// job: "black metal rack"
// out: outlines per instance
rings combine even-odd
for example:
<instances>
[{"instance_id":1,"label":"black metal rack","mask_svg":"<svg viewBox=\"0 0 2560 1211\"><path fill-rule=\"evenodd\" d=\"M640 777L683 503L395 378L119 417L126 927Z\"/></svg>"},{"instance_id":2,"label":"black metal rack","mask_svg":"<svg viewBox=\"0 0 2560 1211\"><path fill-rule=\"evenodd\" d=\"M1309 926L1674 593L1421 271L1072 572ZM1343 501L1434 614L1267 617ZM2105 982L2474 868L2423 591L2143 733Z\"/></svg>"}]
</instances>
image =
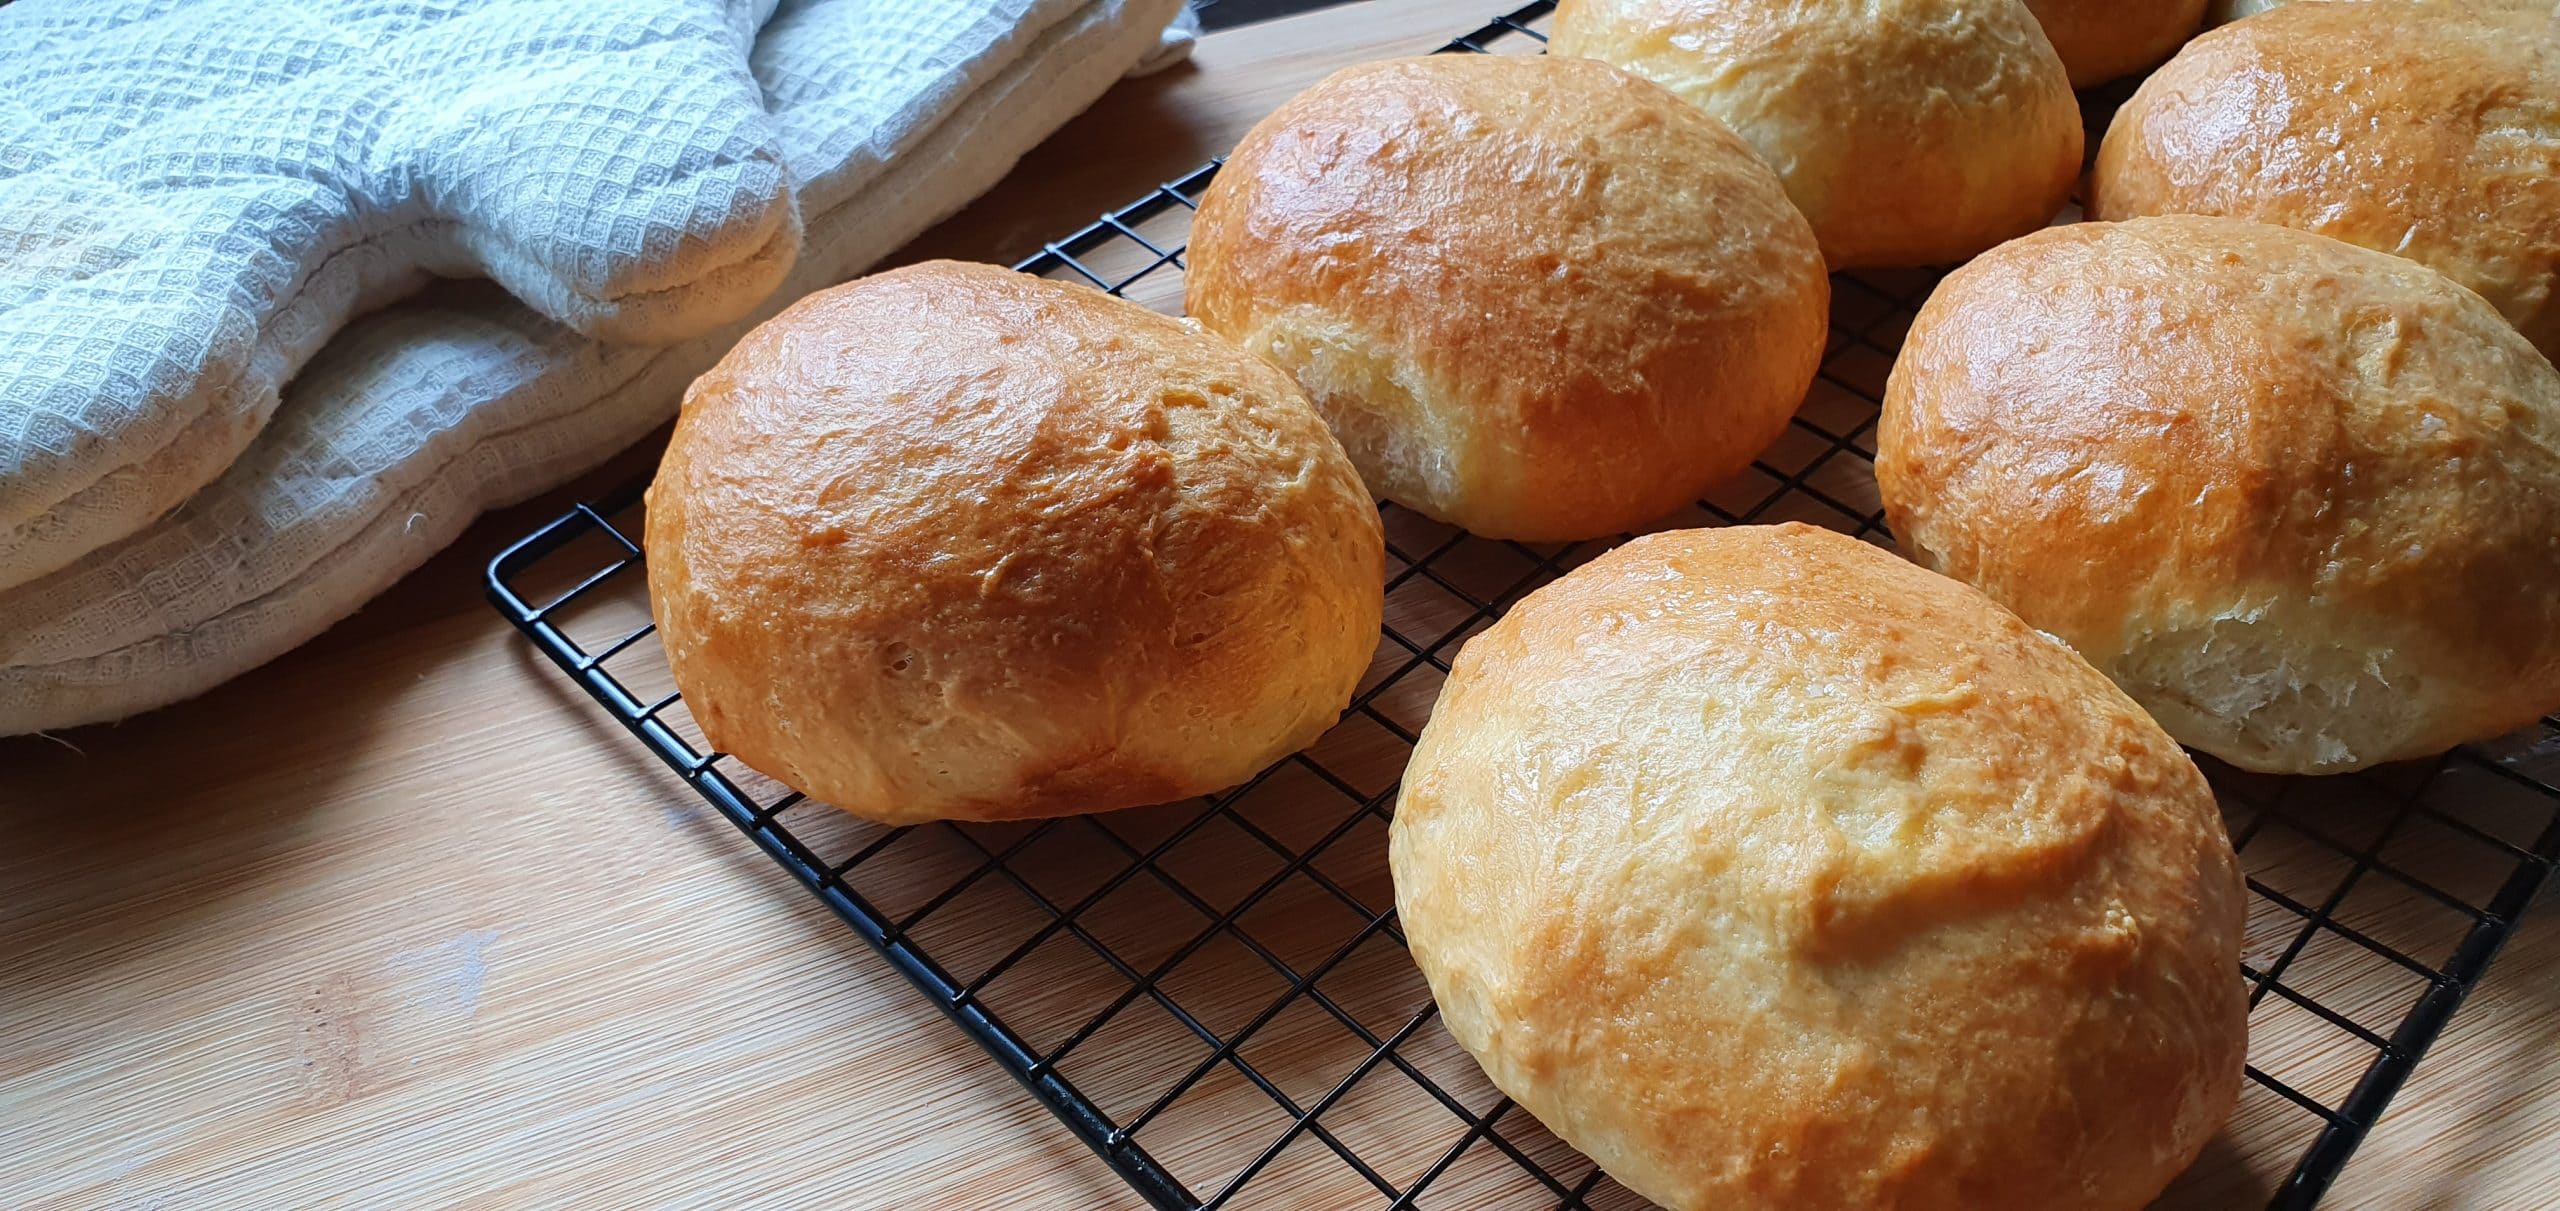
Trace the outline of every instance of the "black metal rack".
<instances>
[{"instance_id":1,"label":"black metal rack","mask_svg":"<svg viewBox=\"0 0 2560 1211\"><path fill-rule=\"evenodd\" d=\"M673 688L646 619L632 487L545 525L491 562L488 592L499 609L612 716L847 923L1155 1206L1619 1207L1643 1204L1493 1091L1442 1028L1396 927L1382 852L1396 778L1457 646L1523 595L1615 542L1539 545L1481 540L1388 505L1387 620L1377 658L1341 723L1315 746L1225 794L1185 804L1024 824L880 828L811 801L706 748ZM2225 1139L2249 1161L2191 1174L2169 1201L2307 1207L2319 1199L2474 985L2560 856L2560 720L2423 764L2318 780L2250 775L2205 759L2254 891L2242 974L2252 985L2250 1081ZM1872 478L1872 436L1885 372L1935 273L1835 274L1832 336L1821 374L1791 431L1748 471L1663 527L1803 519L1889 546ZM1183 233L1215 163L1161 187L1017 266L1179 311ZM1498 18L1448 48L1489 53L1535 52L1543 1Z\"/></svg>"}]
</instances>

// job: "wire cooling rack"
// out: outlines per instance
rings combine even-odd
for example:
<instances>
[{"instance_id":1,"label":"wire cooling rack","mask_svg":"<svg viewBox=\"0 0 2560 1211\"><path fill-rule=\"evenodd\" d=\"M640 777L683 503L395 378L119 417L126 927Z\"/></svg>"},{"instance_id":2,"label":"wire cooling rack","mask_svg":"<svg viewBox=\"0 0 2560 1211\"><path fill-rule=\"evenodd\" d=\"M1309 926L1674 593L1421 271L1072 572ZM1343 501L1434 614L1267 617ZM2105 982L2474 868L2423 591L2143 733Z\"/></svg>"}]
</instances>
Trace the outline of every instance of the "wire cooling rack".
<instances>
[{"instance_id":1,"label":"wire cooling rack","mask_svg":"<svg viewBox=\"0 0 2560 1211\"><path fill-rule=\"evenodd\" d=\"M1523 595L1618 541L1539 545L1483 540L1387 505L1388 569L1383 640L1352 705L1319 743L1227 793L1189 803L1032 823L881 828L806 799L707 748L674 687L646 616L635 486L551 522L492 561L488 589L499 609L605 710L846 922L1156 1207L1617 1208L1644 1204L1494 1091L1441 1026L1394 918L1383 844L1401 770L1459 645ZM2251 985L2249 1082L2223 1139L2164 1199L2166 1205L2307 1207L2318 1200L2490 962L2560 852L2560 721L2411 766L2315 780L2249 775L2204 758L2253 890L2241 976ZM1871 467L1879 397L1903 332L1938 275L1915 271L1836 274L1830 342L1820 374L1791 430L1748 471L1655 528L1807 520L1889 547ZM1214 163L1157 189L1018 266L1179 312L1184 235ZM1490 53L1536 52L1543 2L1497 19L1449 48Z\"/></svg>"}]
</instances>

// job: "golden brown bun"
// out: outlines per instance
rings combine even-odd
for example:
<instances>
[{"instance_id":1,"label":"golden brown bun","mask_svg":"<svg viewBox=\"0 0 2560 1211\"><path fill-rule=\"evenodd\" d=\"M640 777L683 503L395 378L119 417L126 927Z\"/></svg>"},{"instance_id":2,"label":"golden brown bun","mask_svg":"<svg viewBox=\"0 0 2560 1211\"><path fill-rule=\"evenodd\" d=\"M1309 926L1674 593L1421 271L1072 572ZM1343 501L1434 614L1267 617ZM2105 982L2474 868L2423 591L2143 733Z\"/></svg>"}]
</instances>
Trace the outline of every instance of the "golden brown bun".
<instances>
[{"instance_id":1,"label":"golden brown bun","mask_svg":"<svg viewBox=\"0 0 2560 1211\"><path fill-rule=\"evenodd\" d=\"M2481 293L2547 355L2560 354L2560 77L2560 28L2548 10L2436 0L2290 4L2200 37L2152 76L2119 111L2101 147L2093 180L2093 212L2105 220L2166 213L2218 214L2295 227L2420 261Z\"/></svg>"},{"instance_id":2,"label":"golden brown bun","mask_svg":"<svg viewBox=\"0 0 2560 1211\"><path fill-rule=\"evenodd\" d=\"M2191 761L2137 706L2070 651L1974 591L1833 532L1792 525L1665 533L1635 540L1538 591L1463 649L1414 755L1391 829L1390 860L1402 924L1449 1028L1502 1090L1635 1191L1675 1209L2139 1208L2190 1162L2235 1101L2245 1042L2242 878L2209 789Z\"/></svg>"},{"instance_id":3,"label":"golden brown bun","mask_svg":"<svg viewBox=\"0 0 2560 1211\"><path fill-rule=\"evenodd\" d=\"M1020 818L1148 804L1229 786L1313 740L1334 722L1376 646L1381 618L1382 532L1374 503L1304 397L1276 369L1182 323L1094 291L979 265L934 261L815 293L752 332L693 386L648 499L646 543L653 607L679 686L710 744L814 797L881 821Z\"/></svg>"},{"instance_id":4,"label":"golden brown bun","mask_svg":"<svg viewBox=\"0 0 2560 1211\"><path fill-rule=\"evenodd\" d=\"M2477 296L2416 263L2288 229L2219 218L2174 216L2054 228L1995 250L1949 276L1918 314L1887 386L1876 470L1893 529L1917 560L1975 585L2076 647L2187 743L2254 770L2320 773L2427 754L2526 724L2560 704L2560 375Z\"/></svg>"},{"instance_id":5,"label":"golden brown bun","mask_svg":"<svg viewBox=\"0 0 2560 1211\"><path fill-rule=\"evenodd\" d=\"M1484 536L1564 541L1616 533L1681 507L1738 470L1780 433L1812 380L1825 340L1829 285L1811 234L1767 168L1732 133L1653 86L1592 61L1453 55L1361 65L1336 73L1283 106L1248 133L1204 197L1191 235L1187 303L1202 323L1291 370L1330 421L1373 491Z\"/></svg>"},{"instance_id":6,"label":"golden brown bun","mask_svg":"<svg viewBox=\"0 0 2560 1211\"><path fill-rule=\"evenodd\" d=\"M2199 29L2207 0L2024 0L2065 65L2073 88L2085 88L2113 80L2159 64Z\"/></svg>"},{"instance_id":7,"label":"golden brown bun","mask_svg":"<svg viewBox=\"0 0 2560 1211\"><path fill-rule=\"evenodd\" d=\"M1761 153L1808 218L1831 268L1955 262L2048 222L2067 201L2082 162L2083 122L2061 61L2027 9L2015 0L1564 0L1557 13L1551 50L1602 59L1658 82L1728 125Z\"/></svg>"}]
</instances>

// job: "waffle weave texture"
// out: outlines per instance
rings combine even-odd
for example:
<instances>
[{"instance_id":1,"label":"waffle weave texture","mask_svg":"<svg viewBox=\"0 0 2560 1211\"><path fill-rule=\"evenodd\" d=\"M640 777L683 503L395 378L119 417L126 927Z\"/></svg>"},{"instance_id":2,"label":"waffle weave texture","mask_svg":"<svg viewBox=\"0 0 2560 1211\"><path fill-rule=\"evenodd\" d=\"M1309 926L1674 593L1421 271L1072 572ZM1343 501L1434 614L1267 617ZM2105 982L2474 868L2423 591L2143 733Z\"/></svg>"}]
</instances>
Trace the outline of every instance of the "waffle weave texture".
<instances>
[{"instance_id":1,"label":"waffle weave texture","mask_svg":"<svg viewBox=\"0 0 2560 1211\"><path fill-rule=\"evenodd\" d=\"M159 3L27 0L0 9L0 585L21 583L151 522L225 469L276 411L279 389L352 314L415 291L434 275L494 278L547 317L592 337L665 343L737 318L781 281L800 239L777 136L746 67L747 47L773 0L473 0L344 4L235 0Z\"/></svg>"},{"instance_id":2,"label":"waffle weave texture","mask_svg":"<svg viewBox=\"0 0 2560 1211\"><path fill-rule=\"evenodd\" d=\"M592 0L577 3L234 4L229 0L20 0L0 12L0 585L0 734L115 718L198 693L325 630L451 540L479 511L523 499L591 467L669 417L683 386L750 326L801 295L853 275L985 190L1026 150L1132 69L1158 65L1188 46L1177 0ZM435 63L410 75L383 63Z\"/></svg>"}]
</instances>

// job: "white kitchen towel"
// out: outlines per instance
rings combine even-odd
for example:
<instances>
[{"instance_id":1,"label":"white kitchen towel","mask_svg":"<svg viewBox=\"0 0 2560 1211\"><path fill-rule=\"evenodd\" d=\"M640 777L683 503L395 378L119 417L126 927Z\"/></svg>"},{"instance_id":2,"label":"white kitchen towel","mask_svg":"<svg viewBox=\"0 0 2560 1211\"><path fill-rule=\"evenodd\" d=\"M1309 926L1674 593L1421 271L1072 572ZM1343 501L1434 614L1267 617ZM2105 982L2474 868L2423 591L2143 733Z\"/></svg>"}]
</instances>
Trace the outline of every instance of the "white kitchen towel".
<instances>
[{"instance_id":1,"label":"white kitchen towel","mask_svg":"<svg viewBox=\"0 0 2560 1211\"><path fill-rule=\"evenodd\" d=\"M486 283L450 283L354 323L287 387L276 419L233 467L163 522L0 598L0 733L18 733L119 717L192 695L288 650L347 614L453 539L480 510L521 499L585 470L666 420L684 386L749 326L802 294L851 276L993 185L1017 157L1135 67L1160 65L1189 35L1165 32L1180 0L786 0L757 40L752 63L794 184L805 230L800 257L781 288L745 320L672 347L604 345L544 318Z\"/></svg>"},{"instance_id":2,"label":"white kitchen towel","mask_svg":"<svg viewBox=\"0 0 2560 1211\"><path fill-rule=\"evenodd\" d=\"M667 344L736 320L780 283L801 237L777 134L746 61L771 0L21 0L0 8L0 587L22 583L152 522L227 468L274 413L279 389L350 317L421 288L433 275L493 277L549 317L601 338Z\"/></svg>"}]
</instances>

